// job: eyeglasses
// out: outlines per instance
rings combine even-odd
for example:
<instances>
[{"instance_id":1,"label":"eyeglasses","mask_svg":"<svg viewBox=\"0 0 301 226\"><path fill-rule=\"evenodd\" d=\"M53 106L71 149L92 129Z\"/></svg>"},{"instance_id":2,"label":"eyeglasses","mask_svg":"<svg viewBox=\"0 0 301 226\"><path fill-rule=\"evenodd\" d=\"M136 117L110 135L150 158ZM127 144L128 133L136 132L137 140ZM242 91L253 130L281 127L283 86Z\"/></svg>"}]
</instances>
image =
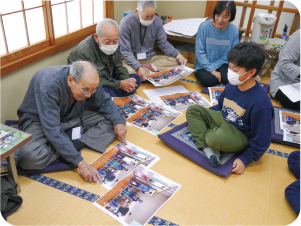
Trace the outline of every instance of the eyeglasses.
<instances>
[{"instance_id":1,"label":"eyeglasses","mask_svg":"<svg viewBox=\"0 0 301 226\"><path fill-rule=\"evenodd\" d=\"M100 89L99 85L96 89L97 90L91 91L82 91L78 85L75 79L73 79L75 83L78 88L82 93L84 95L89 94L93 94L98 91L100 90Z\"/></svg>"}]
</instances>

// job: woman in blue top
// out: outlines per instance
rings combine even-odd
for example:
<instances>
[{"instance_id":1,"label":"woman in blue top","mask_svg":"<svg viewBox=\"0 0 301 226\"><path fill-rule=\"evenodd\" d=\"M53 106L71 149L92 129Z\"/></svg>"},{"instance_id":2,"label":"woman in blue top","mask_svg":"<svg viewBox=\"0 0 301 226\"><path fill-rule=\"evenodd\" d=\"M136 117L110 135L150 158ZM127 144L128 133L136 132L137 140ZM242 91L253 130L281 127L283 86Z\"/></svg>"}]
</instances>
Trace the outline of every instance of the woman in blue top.
<instances>
[{"instance_id":1,"label":"woman in blue top","mask_svg":"<svg viewBox=\"0 0 301 226\"><path fill-rule=\"evenodd\" d=\"M239 32L236 26L230 23L235 19L236 11L236 6L234 1L221 1L217 3L213 12L213 20L207 20L200 25L196 38L196 50L195 48L196 57L194 65L195 73L197 78L203 86L208 87L216 86L221 83L228 84L227 74L228 68L227 54L230 49L239 43Z\"/></svg>"}]
</instances>

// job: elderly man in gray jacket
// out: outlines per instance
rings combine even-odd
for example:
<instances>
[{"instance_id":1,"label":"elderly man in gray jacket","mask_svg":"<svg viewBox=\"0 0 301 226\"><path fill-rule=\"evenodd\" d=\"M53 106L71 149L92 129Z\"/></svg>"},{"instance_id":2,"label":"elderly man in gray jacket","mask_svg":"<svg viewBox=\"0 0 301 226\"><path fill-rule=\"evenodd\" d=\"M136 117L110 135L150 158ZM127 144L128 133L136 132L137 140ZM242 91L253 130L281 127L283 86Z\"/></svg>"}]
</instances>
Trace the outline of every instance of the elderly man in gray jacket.
<instances>
[{"instance_id":1,"label":"elderly man in gray jacket","mask_svg":"<svg viewBox=\"0 0 301 226\"><path fill-rule=\"evenodd\" d=\"M140 76L142 81L147 80L146 76L150 74L151 72L160 71L176 66L179 64L186 65L187 59L182 56L179 51L172 46L167 40L167 37L160 18L155 15L157 4L156 6L156 1L149 1L139 0L137 6L136 13L132 13L121 20L120 25L120 32L119 36L120 40L120 48L122 56L124 59L123 63L130 73L136 73ZM166 55L158 55L154 49L155 43Z\"/></svg>"},{"instance_id":2,"label":"elderly man in gray jacket","mask_svg":"<svg viewBox=\"0 0 301 226\"><path fill-rule=\"evenodd\" d=\"M71 163L78 167L79 171L86 181L92 182L101 181L101 178L96 169L86 163L80 153L80 148L87 147L99 152L103 153L108 145L115 139L116 135L126 142L125 139L126 134L125 119L109 95L103 91L103 88L99 84L99 77L97 71L91 63L83 61L77 61L70 65L54 66L39 70L33 77L29 85L28 90L22 103L17 113L20 120L19 129L31 134L33 137L32 141L20 148L17 160L18 165L25 169L43 169L57 159L62 159ZM86 108L93 110L88 112Z\"/></svg>"}]
</instances>

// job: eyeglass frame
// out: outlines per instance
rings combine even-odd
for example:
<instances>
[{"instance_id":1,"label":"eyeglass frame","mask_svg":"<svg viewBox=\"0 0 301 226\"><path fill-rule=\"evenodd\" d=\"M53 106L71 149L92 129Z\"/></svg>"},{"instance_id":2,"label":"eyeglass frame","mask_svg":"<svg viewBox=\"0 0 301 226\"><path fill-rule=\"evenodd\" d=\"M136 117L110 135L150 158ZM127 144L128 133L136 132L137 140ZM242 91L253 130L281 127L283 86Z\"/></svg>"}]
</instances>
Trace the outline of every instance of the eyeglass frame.
<instances>
[{"instance_id":1,"label":"eyeglass frame","mask_svg":"<svg viewBox=\"0 0 301 226\"><path fill-rule=\"evenodd\" d=\"M80 87L79 88L78 84L74 78L73 79L76 84L76 85L81 92L84 96L87 94L91 94L91 95L100 90L100 89L99 85L96 89L97 90L91 91L82 91Z\"/></svg>"}]
</instances>

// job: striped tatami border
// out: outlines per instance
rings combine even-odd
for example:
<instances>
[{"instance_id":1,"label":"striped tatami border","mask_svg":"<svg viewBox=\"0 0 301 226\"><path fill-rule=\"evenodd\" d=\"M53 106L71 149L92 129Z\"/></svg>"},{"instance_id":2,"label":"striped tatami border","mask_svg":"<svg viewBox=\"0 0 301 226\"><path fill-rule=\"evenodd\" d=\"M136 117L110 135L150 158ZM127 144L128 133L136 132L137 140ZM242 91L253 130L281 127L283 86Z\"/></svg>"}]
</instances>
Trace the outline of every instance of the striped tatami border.
<instances>
[{"instance_id":1,"label":"striped tatami border","mask_svg":"<svg viewBox=\"0 0 301 226\"><path fill-rule=\"evenodd\" d=\"M35 174L33 175L23 175L23 176L28 178L59 190L78 197L86 200L91 202L95 202L95 201L102 196L98 195L84 190L65 183L46 176L39 174ZM160 218L153 216L148 223L155 226L163 225L174 226L178 226L178 225ZM289 154L287 153L282 152L269 149L265 152L267 153L278 156L286 158L288 158ZM178 126L174 124L173 124L171 125Z\"/></svg>"},{"instance_id":2,"label":"striped tatami border","mask_svg":"<svg viewBox=\"0 0 301 226\"><path fill-rule=\"evenodd\" d=\"M95 202L95 201L102 196L100 196L84 190L65 183L51 178L40 174L37 174L33 175L23 175L23 176L28 178L59 190L78 197L86 200L91 202ZM148 223L153 225L156 226L163 225L174 226L178 226L178 225L160 218L153 216Z\"/></svg>"}]
</instances>

